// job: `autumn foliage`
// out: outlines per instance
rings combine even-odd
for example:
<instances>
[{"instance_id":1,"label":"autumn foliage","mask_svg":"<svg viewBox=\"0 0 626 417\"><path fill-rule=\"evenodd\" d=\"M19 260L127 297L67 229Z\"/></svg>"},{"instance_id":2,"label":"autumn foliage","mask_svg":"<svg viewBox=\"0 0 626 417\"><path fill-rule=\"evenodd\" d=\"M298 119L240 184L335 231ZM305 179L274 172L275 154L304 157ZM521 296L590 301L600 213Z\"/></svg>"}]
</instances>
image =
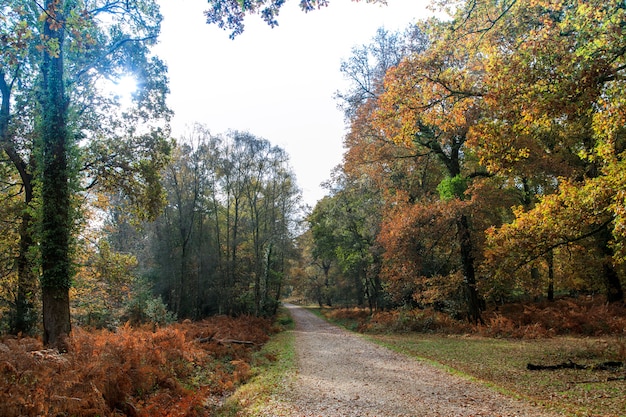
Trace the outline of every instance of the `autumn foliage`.
<instances>
[{"instance_id":1,"label":"autumn foliage","mask_svg":"<svg viewBox=\"0 0 626 417\"><path fill-rule=\"evenodd\" d=\"M372 314L365 308L341 308L324 310L324 314L333 320L364 333L411 332L453 334L467 334L483 336L526 339L547 338L557 336L574 336L597 337L615 335L623 335L626 330L626 307L618 304L607 304L602 297L580 299L564 298L551 302L544 301L538 302L512 303L490 309L484 313L485 324L476 326L451 318L450 315L431 308L423 309L416 308L412 309L407 308L376 312Z\"/></svg>"},{"instance_id":2,"label":"autumn foliage","mask_svg":"<svg viewBox=\"0 0 626 417\"><path fill-rule=\"evenodd\" d=\"M0 416L74 415L79 416L211 416L223 396L249 378L251 353L266 341L271 328L271 320L245 316L230 319L222 316L196 323L177 324L157 329L125 326L114 331L86 331L79 328L73 330L67 354L50 349L45 350L38 339L5 337L0 344Z\"/></svg>"},{"instance_id":3,"label":"autumn foliage","mask_svg":"<svg viewBox=\"0 0 626 417\"><path fill-rule=\"evenodd\" d=\"M345 242L370 255L361 280L355 282L354 304L377 297L370 305L381 307L370 319L371 326L425 329L440 328L440 313L472 322L495 334L558 334L561 330L593 334L596 325L621 334L623 328L601 317L618 314L624 299L626 244L626 143L625 48L626 9L622 1L584 1L497 1L435 2L449 13L449 19L429 18L417 22L401 36L379 32L370 45L357 50L342 68L353 85L341 98L347 103L349 128L345 141L346 154L324 206L336 206L339 200L348 213L364 217L350 223L337 223L320 236L314 236L314 246L351 234L354 224L368 224L368 238ZM582 297L602 298L619 310L584 310L591 324L583 327L569 305L559 302L545 306L545 315L557 323L527 322L492 313L493 309L512 303ZM340 286L332 287L346 271L327 269L324 282L326 293L348 295ZM320 230L319 223L338 218L331 212L309 218L312 230ZM326 264L340 259L337 252L326 251ZM373 210L359 211L365 196ZM345 300L335 296L334 305ZM553 318L562 309L563 318Z\"/></svg>"}]
</instances>

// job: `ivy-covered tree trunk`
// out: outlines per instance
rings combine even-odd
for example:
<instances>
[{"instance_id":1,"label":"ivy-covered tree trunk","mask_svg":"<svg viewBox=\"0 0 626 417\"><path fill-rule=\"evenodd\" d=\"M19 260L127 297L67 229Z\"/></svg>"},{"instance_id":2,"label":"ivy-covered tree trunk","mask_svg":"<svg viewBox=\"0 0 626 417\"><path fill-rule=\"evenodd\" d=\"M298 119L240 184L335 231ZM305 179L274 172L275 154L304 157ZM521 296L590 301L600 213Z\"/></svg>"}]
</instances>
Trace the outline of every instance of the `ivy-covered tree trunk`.
<instances>
[{"instance_id":1,"label":"ivy-covered tree trunk","mask_svg":"<svg viewBox=\"0 0 626 417\"><path fill-rule=\"evenodd\" d=\"M34 298L37 293L37 277L33 270L33 264L30 258L30 253L34 244L32 225L33 227L33 218L30 212L30 203L32 199L32 193L30 185L25 186L26 190L25 206L22 216L22 222L19 229L20 237L19 253L16 262L17 267L18 281L14 316L12 317L10 330L12 334L29 333L36 327L37 320L39 316L35 309L35 302Z\"/></svg>"},{"instance_id":2,"label":"ivy-covered tree trunk","mask_svg":"<svg viewBox=\"0 0 626 417\"><path fill-rule=\"evenodd\" d=\"M63 1L55 0L46 0L47 17L44 23L45 46L41 65L42 81L40 96L40 120L38 126L38 133L42 142L42 177L41 190L42 196L41 249L42 275L41 282L43 305L44 343L48 346L65 349L65 339L70 333L69 291L71 279L70 255L69 251L71 222L68 159L68 137L67 122L68 100L65 93L64 80L63 55L62 51L64 34Z\"/></svg>"}]
</instances>

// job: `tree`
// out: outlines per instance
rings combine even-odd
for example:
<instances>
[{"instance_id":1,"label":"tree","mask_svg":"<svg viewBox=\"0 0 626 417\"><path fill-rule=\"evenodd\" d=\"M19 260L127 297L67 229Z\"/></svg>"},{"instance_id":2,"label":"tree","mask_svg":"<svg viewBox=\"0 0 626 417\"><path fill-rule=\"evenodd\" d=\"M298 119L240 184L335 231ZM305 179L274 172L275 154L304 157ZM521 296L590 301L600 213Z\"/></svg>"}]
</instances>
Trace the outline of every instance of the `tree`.
<instances>
[{"instance_id":1,"label":"tree","mask_svg":"<svg viewBox=\"0 0 626 417\"><path fill-rule=\"evenodd\" d=\"M327 184L332 195L320 200L307 219L314 245L312 253L313 260L322 273L324 301L328 304L338 301L355 303L359 305L368 305L371 310L384 306L382 286L379 278L380 260L380 249L376 241L378 233L381 205L380 197L365 177L357 178L349 177L337 171L332 183ZM330 273L333 263L338 271L333 278ZM335 294L335 299L329 295Z\"/></svg>"},{"instance_id":2,"label":"tree","mask_svg":"<svg viewBox=\"0 0 626 417\"><path fill-rule=\"evenodd\" d=\"M448 176L442 186L451 185L455 182L466 185L453 190L448 199L463 199L469 180L476 176L485 175L485 171L475 164L466 145L469 130L481 114L483 92L480 87L481 66L469 49L465 49L460 42L451 47L444 36L448 23L432 21L425 24L423 30L430 38L430 45L425 51L406 58L401 64L387 72L385 82L385 91L380 97L375 124L394 142L415 147L418 154L431 154L436 157ZM471 227L468 214L461 210L455 221L456 225L469 319L474 322L481 321L481 303L477 291L475 243L471 235Z\"/></svg>"},{"instance_id":3,"label":"tree","mask_svg":"<svg viewBox=\"0 0 626 417\"><path fill-rule=\"evenodd\" d=\"M150 126L150 121L169 115L164 105L165 84L154 81L167 81L163 74L148 73L160 63L156 58L148 58L147 45L154 41L160 24L160 16L154 2L132 2L128 3L47 1L42 7L30 2L13 1L2 13L2 29L10 28L2 39L2 75L0 84L2 96L2 147L20 174L24 189L27 207L35 198L41 198L41 212L26 207L22 219L21 249L18 264L37 248L41 250L42 285L44 304L45 343L63 348L63 337L70 330L67 290L71 282L71 239L77 225L77 192L94 190L97 183L100 190L105 190L104 180L97 176L98 169L111 160L103 155L111 155L101 142L99 156L91 160L81 158L83 144L88 143L92 146L99 139L119 135L124 126L117 112L111 111L120 105L102 93L102 78L117 79L121 72L131 69L145 82L135 97L136 108L123 114L126 120ZM169 146L164 144L165 131L141 132L135 128L121 135L130 139L140 136L154 138L149 156L135 154L135 163L117 167L117 174L125 173L142 180L135 184L142 204L152 200L155 209L161 197L155 172ZM32 278L20 271L33 271L29 268L18 268L19 288L27 288ZM91 178L77 179L81 164ZM34 194L33 179L41 183L41 195ZM40 234L35 239L30 221L39 225ZM104 13L120 19L99 20ZM17 308L23 304L18 294ZM9 107L13 104L22 117ZM37 96L28 95L30 91L36 91ZM17 311L17 318L24 314ZM33 88L38 77L37 88Z\"/></svg>"},{"instance_id":4,"label":"tree","mask_svg":"<svg viewBox=\"0 0 626 417\"><path fill-rule=\"evenodd\" d=\"M272 27L279 25L277 19L280 9L284 4L286 0L208 0L209 8L205 11L205 15L209 24L217 24L220 28L232 31L229 37L233 38L244 32L244 19L247 14L260 14L264 21ZM329 5L329 0L299 0L300 7L303 11L307 12L324 7ZM369 3L377 3L386 4L386 0L365 0Z\"/></svg>"},{"instance_id":5,"label":"tree","mask_svg":"<svg viewBox=\"0 0 626 417\"><path fill-rule=\"evenodd\" d=\"M344 111L345 117L348 122L352 121L356 116L356 112L371 100L376 100L382 91L385 74L391 68L397 66L409 53L417 53L425 49L427 42L427 38L417 25L411 25L403 32L397 32L393 33L383 28L379 28L369 44L365 44L359 47L354 47L349 58L342 61L340 69L344 76L349 82L349 86L346 91L336 93L336 99L340 102L340 106Z\"/></svg>"},{"instance_id":6,"label":"tree","mask_svg":"<svg viewBox=\"0 0 626 417\"><path fill-rule=\"evenodd\" d=\"M42 79L39 102L41 117L37 130L42 142L42 192L41 249L44 344L65 349L65 338L69 336L70 330L69 289L71 285L71 265L70 242L71 221L70 178L68 159L70 144L68 125L68 100L65 90L64 64L65 20L63 4L56 1L46 0L43 35L48 47L44 50L41 66Z\"/></svg>"},{"instance_id":7,"label":"tree","mask_svg":"<svg viewBox=\"0 0 626 417\"><path fill-rule=\"evenodd\" d=\"M28 3L15 2L5 9L0 18L0 31L2 35L0 45L0 92L2 99L0 110L0 146L18 175L23 204L19 209L19 243L16 260L17 286L14 307L11 315L10 332L15 333L29 333L35 326L37 319L35 310L37 290L37 280L32 250L34 246L34 222L33 215L34 183L35 159L32 155L33 149L33 126L26 121L32 120L33 102L35 98L32 92L33 88L35 68L30 60L34 52L34 34L31 28L35 23Z\"/></svg>"},{"instance_id":8,"label":"tree","mask_svg":"<svg viewBox=\"0 0 626 417\"><path fill-rule=\"evenodd\" d=\"M165 173L165 186L168 196L166 207L153 226L152 273L156 289L179 317L199 318L209 314L232 314L251 313L257 315L271 314L277 308L289 259L293 258L293 222L297 211L299 194L285 152L268 141L244 132L230 132L224 136L212 136L206 127L198 125L183 138L181 146Z\"/></svg>"}]
</instances>

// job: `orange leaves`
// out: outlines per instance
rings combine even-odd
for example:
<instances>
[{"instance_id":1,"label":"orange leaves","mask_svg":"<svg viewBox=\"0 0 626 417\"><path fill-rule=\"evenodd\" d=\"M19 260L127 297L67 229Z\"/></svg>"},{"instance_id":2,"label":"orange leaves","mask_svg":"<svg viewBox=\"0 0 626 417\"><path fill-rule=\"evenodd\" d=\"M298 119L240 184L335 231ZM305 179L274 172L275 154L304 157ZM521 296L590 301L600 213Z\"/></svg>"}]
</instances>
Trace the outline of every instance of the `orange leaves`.
<instances>
[{"instance_id":1,"label":"orange leaves","mask_svg":"<svg viewBox=\"0 0 626 417\"><path fill-rule=\"evenodd\" d=\"M457 246L455 220L459 205L464 206L463 202L454 201L446 203L429 203L409 205L399 204L382 225L378 240L385 249L382 277L389 285L389 290L396 301L406 301L407 297L412 300L431 303L446 297L436 294L438 290L445 287L444 282L452 283L455 289L458 281L449 277L441 279L459 267L452 260Z\"/></svg>"},{"instance_id":2,"label":"orange leaves","mask_svg":"<svg viewBox=\"0 0 626 417\"><path fill-rule=\"evenodd\" d=\"M87 332L77 328L73 332L70 351L62 355L52 351L42 351L41 343L33 339L4 339L0 345L0 415L8 417L67 414L82 415L116 416L120 414L142 416L212 416L212 406L207 405L207 397L221 395L247 379L249 375L250 346L233 346L196 342L197 338L216 333L221 338L238 338L253 341L259 346L267 340L270 324L268 320L245 317L234 319L219 317L209 321L170 326L153 332L146 329L137 329L126 326L113 333L105 331Z\"/></svg>"},{"instance_id":3,"label":"orange leaves","mask_svg":"<svg viewBox=\"0 0 626 417\"><path fill-rule=\"evenodd\" d=\"M470 212L476 263L482 263L480 288L486 295L521 289L526 293L540 293L556 280L561 289L599 289L615 263L626 261L626 123L626 44L624 34L626 11L622 1L533 0L470 2L460 4L454 20L447 22L425 21L418 25L428 36L428 45L420 52L409 55L386 73L383 93L365 114L377 140L349 147L347 160L351 169L372 156L387 156L391 146L375 145L386 142L416 155L414 173L427 163L424 154L436 157L437 169L431 165L428 179L459 175L469 180L471 201L465 209ZM386 249L383 273L396 295L427 294L440 284L435 277L453 277L459 266L452 253L458 244L444 225L454 225L453 208L430 199L432 192L415 193L399 186L392 196L385 194L388 212L378 240ZM377 173L387 178L387 190L395 178L408 176L387 160ZM477 176L488 175L497 173L491 184L477 182ZM512 209L521 202L525 209Z\"/></svg>"},{"instance_id":4,"label":"orange leaves","mask_svg":"<svg viewBox=\"0 0 626 417\"><path fill-rule=\"evenodd\" d=\"M446 141L448 137L464 135L477 116L476 111L481 93L476 90L477 81L469 70L470 62L452 62L450 57L440 55L440 51L435 48L416 56L408 57L401 64L387 72L385 79L385 91L379 99L379 108L375 115L374 124L397 144L409 144L431 140ZM449 52L444 50L444 54Z\"/></svg>"}]
</instances>

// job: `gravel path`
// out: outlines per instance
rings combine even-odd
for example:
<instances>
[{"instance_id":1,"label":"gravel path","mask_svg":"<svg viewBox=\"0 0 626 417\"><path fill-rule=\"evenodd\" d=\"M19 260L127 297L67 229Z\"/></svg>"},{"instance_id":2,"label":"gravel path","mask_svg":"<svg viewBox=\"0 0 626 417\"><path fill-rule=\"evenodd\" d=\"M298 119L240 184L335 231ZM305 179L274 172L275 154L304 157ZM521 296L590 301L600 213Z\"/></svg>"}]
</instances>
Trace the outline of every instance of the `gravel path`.
<instances>
[{"instance_id":1,"label":"gravel path","mask_svg":"<svg viewBox=\"0 0 626 417\"><path fill-rule=\"evenodd\" d=\"M279 400L282 406L267 411L266 415L298 417L321 416L327 417L358 416L394 417L409 416L423 417L446 416L465 416L540 417L555 416L541 409L499 394L480 385L455 376L426 364L396 353L367 341L360 337L326 322L305 309L292 305L286 305L296 324L296 348L298 360L298 373L291 385L285 387L284 397Z\"/></svg>"}]
</instances>

